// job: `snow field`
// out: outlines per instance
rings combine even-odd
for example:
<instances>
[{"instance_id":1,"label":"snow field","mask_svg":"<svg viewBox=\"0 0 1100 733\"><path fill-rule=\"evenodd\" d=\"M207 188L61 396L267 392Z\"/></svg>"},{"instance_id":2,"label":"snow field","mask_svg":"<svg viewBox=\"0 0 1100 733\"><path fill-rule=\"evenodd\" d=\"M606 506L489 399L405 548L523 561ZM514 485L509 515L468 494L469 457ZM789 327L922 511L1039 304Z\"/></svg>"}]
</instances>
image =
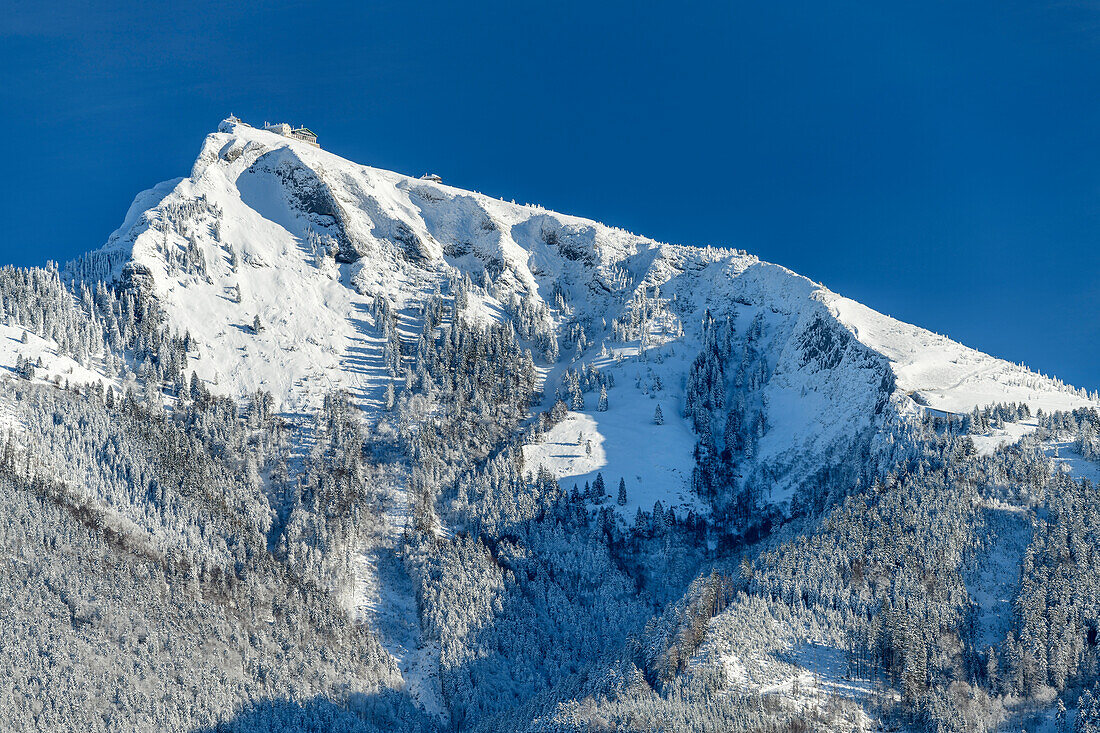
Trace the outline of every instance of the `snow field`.
<instances>
[{"instance_id":1,"label":"snow field","mask_svg":"<svg viewBox=\"0 0 1100 733\"><path fill-rule=\"evenodd\" d=\"M977 565L966 577L968 592L978 607L978 646L983 650L989 647L999 648L1011 627L1014 599L1019 586L1022 559L1032 536L1031 512L1015 507L998 506L985 509L988 545L978 558Z\"/></svg>"}]
</instances>

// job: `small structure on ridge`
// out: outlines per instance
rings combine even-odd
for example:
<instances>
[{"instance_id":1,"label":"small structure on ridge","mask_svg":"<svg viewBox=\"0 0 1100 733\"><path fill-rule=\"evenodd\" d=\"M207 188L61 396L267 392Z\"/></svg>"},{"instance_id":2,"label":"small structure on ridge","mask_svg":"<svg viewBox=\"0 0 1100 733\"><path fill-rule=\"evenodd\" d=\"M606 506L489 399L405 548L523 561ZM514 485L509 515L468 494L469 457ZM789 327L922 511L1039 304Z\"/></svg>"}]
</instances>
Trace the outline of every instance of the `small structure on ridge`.
<instances>
[{"instance_id":1,"label":"small structure on ridge","mask_svg":"<svg viewBox=\"0 0 1100 733\"><path fill-rule=\"evenodd\" d=\"M287 123L275 123L273 124L265 123L264 129L287 137L305 142L316 147L320 147L317 141L317 135L312 131L305 127L294 128Z\"/></svg>"}]
</instances>

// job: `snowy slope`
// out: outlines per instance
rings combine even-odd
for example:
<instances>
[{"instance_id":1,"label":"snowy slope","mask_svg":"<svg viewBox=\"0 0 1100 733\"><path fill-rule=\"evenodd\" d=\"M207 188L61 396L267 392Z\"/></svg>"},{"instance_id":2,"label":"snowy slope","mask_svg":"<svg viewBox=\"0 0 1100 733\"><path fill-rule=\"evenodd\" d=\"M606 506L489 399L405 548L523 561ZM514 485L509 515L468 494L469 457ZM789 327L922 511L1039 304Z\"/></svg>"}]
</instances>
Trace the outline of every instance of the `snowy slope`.
<instances>
[{"instance_id":1,"label":"snowy slope","mask_svg":"<svg viewBox=\"0 0 1100 733\"><path fill-rule=\"evenodd\" d=\"M529 466L543 465L553 471L566 489L595 482L597 475L602 473L609 494L616 498L620 479L626 484L627 500L624 505L613 504L629 521L639 509L650 511L658 500L681 513L691 510L700 512L701 502L689 492L695 437L689 424L680 417L678 406L683 400L682 384L674 377L688 368L682 351L659 364L630 361L617 366L609 359L596 359L606 372L614 375L620 386L609 390L608 410L598 412L596 395L588 394L585 411L570 411L566 419L553 427L541 442L525 446L524 457ZM634 381L662 373L671 374L664 379L667 386L660 391L652 391L647 385L637 388ZM658 425L654 420L657 404L662 406L664 424Z\"/></svg>"},{"instance_id":2,"label":"snowy slope","mask_svg":"<svg viewBox=\"0 0 1100 733\"><path fill-rule=\"evenodd\" d=\"M92 384L117 385L117 380L106 377L100 364L94 359L86 365L79 364L72 358L58 351L57 344L20 327L0 324L0 374L12 377L17 376L17 364L20 357L36 364L34 381L76 385Z\"/></svg>"},{"instance_id":3,"label":"snowy slope","mask_svg":"<svg viewBox=\"0 0 1100 733\"><path fill-rule=\"evenodd\" d=\"M852 300L828 292L822 296L835 314L862 342L890 359L897 378L899 390L911 396L916 403L937 410L956 413L967 412L974 408L1002 402L1028 403L1033 410L1070 410L1078 407L1096 405L1096 401L1055 379L1034 373L1022 366L989 356L939 335L885 316Z\"/></svg>"},{"instance_id":4,"label":"snowy slope","mask_svg":"<svg viewBox=\"0 0 1100 733\"><path fill-rule=\"evenodd\" d=\"M107 377L101 358L91 358L83 365L59 350L56 342L42 337L19 326L0 324L0 383L28 379L26 367L21 368L21 360L34 364L32 383L53 385L58 388L80 389L89 385L96 388L100 386L121 389L125 386L116 378ZM14 403L10 390L0 390L0 431L11 429L17 432L22 429L19 406Z\"/></svg>"}]
</instances>

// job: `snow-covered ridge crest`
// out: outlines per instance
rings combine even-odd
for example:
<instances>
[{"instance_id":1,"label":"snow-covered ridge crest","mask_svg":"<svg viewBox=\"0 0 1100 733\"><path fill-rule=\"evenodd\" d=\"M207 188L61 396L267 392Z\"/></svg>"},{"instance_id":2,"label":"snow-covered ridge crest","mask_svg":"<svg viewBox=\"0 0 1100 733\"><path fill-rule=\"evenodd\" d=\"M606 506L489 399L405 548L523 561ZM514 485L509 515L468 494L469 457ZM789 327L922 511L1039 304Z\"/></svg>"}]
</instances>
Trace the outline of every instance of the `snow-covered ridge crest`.
<instances>
[{"instance_id":1,"label":"snow-covered ridge crest","mask_svg":"<svg viewBox=\"0 0 1100 733\"><path fill-rule=\"evenodd\" d=\"M684 333L671 339L694 351L699 322L705 310L785 322L770 368L792 385L796 365L792 337L819 320L840 323L862 345L887 358L895 375L897 404L960 411L998 401L1027 401L1035 408L1070 408L1091 402L1070 387L874 312L784 268L734 250L664 245L593 221L502 201L439 183L363 166L285 136L226 121L205 141L189 177L164 183L138 196L122 224L103 248L67 265L67 276L86 281L148 274L148 285L177 330L190 332L198 348L192 367L215 390L239 394L267 388L286 412L306 410L330 387L345 386L366 406L377 404L387 379L380 370L381 335L370 311L375 296L389 299L402 315L401 327L412 337L416 329L414 307L435 289L467 276L474 287L464 317L485 320L511 317L520 301L544 308L545 327L560 336L578 322L586 329L588 342L613 348L611 322L628 314L637 294L662 297ZM797 399L787 406L793 419L806 401L799 384ZM822 389L828 375L812 377ZM846 384L835 370L833 385Z\"/></svg>"}]
</instances>

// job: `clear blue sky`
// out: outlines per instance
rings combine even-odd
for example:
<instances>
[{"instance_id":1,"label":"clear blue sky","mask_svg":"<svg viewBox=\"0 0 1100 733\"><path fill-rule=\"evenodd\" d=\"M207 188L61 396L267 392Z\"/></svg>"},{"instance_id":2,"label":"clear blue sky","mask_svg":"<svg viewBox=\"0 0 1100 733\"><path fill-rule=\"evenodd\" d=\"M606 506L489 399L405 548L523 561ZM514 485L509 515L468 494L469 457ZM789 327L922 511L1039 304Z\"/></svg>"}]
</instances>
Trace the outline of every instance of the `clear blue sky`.
<instances>
[{"instance_id":1,"label":"clear blue sky","mask_svg":"<svg viewBox=\"0 0 1100 733\"><path fill-rule=\"evenodd\" d=\"M325 147L354 160L411 174L435 171L452 184L590 217L666 241L737 246L791 268L882 311L1091 389L1100 386L1100 3L1089 1L752 2L348 3L193 3L29 2L9 1L0 19L0 107L5 127L0 195L0 261L29 264L66 259L102 244L139 190L188 172L203 137L231 112L251 121L285 120L313 127Z\"/></svg>"}]
</instances>

